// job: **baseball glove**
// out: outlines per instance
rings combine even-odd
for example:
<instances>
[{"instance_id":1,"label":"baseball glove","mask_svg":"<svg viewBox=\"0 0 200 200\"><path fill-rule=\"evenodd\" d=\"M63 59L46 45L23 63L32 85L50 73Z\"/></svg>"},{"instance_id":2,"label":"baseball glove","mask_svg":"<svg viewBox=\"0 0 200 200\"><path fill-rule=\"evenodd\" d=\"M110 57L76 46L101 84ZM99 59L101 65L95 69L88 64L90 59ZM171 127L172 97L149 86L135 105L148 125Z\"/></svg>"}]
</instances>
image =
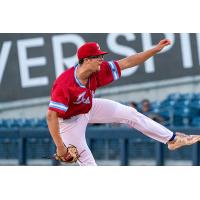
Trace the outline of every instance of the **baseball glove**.
<instances>
[{"instance_id":1,"label":"baseball glove","mask_svg":"<svg viewBox=\"0 0 200 200\"><path fill-rule=\"evenodd\" d=\"M64 155L60 156L56 155L58 154L54 154L54 159L61 162L68 163L73 163L77 162L78 159L79 161L80 154L78 152L77 148L73 145L69 145L67 148L67 151Z\"/></svg>"}]
</instances>

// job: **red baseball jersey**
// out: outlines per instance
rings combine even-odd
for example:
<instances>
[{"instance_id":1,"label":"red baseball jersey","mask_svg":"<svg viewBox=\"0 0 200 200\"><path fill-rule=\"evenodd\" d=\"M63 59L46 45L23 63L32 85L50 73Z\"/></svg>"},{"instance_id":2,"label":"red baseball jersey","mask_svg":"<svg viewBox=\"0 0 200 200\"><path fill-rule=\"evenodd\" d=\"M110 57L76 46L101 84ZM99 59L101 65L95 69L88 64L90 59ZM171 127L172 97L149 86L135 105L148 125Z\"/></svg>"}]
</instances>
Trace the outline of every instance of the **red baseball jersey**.
<instances>
[{"instance_id":1,"label":"red baseball jersey","mask_svg":"<svg viewBox=\"0 0 200 200\"><path fill-rule=\"evenodd\" d=\"M92 106L92 99L94 95L97 88L104 86L120 78L121 72L119 65L116 61L111 61L109 62L103 61L100 67L100 71L92 74L89 78L86 86L82 84L77 77L76 73L78 65L68 69L59 76L55 81L52 88L51 95L51 99L49 105L49 109L57 112L59 117L65 119L69 118L76 115L81 114L88 113Z\"/></svg>"}]
</instances>

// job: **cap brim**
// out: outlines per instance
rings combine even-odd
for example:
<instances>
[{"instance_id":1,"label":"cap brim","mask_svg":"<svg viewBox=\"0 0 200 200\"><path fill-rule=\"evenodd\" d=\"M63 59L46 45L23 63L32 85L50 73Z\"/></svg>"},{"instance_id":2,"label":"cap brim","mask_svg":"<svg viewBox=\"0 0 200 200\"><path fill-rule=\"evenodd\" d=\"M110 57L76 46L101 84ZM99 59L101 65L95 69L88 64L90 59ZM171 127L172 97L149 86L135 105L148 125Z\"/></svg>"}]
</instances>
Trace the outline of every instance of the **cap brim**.
<instances>
[{"instance_id":1,"label":"cap brim","mask_svg":"<svg viewBox=\"0 0 200 200\"><path fill-rule=\"evenodd\" d=\"M107 52L101 51L97 54L100 55L104 55L109 53Z\"/></svg>"}]
</instances>

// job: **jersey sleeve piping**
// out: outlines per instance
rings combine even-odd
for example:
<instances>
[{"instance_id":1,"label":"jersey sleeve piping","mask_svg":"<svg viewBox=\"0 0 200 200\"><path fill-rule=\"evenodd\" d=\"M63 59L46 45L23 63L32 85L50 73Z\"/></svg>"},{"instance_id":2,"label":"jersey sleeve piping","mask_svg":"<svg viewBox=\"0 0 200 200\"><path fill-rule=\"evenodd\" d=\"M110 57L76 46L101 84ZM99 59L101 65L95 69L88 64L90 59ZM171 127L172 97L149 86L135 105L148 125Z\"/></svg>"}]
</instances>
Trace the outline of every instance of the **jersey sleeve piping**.
<instances>
[{"instance_id":1,"label":"jersey sleeve piping","mask_svg":"<svg viewBox=\"0 0 200 200\"><path fill-rule=\"evenodd\" d=\"M117 68L116 64L112 61L109 61L108 63L113 75L114 80L118 80L120 78Z\"/></svg>"},{"instance_id":2,"label":"jersey sleeve piping","mask_svg":"<svg viewBox=\"0 0 200 200\"><path fill-rule=\"evenodd\" d=\"M58 102L50 101L49 106L51 108L55 108L62 111L66 112L68 109L68 107L67 106L63 104Z\"/></svg>"}]
</instances>

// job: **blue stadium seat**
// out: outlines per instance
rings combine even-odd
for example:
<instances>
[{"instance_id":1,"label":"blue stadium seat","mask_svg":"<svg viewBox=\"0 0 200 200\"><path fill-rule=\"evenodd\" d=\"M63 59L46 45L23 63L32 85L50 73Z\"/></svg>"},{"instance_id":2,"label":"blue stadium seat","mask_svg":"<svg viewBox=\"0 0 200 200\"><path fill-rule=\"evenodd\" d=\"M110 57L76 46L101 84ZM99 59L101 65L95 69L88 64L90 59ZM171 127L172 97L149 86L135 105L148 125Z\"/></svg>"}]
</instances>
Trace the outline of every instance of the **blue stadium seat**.
<instances>
[{"instance_id":1,"label":"blue stadium seat","mask_svg":"<svg viewBox=\"0 0 200 200\"><path fill-rule=\"evenodd\" d=\"M174 106L174 109L180 109L178 108L183 109L184 107L188 107L189 106L191 101L189 99L185 100L187 99L180 99L177 101L176 102Z\"/></svg>"},{"instance_id":2,"label":"blue stadium seat","mask_svg":"<svg viewBox=\"0 0 200 200\"><path fill-rule=\"evenodd\" d=\"M195 93L193 96L192 100L200 100L200 93Z\"/></svg>"},{"instance_id":3,"label":"blue stadium seat","mask_svg":"<svg viewBox=\"0 0 200 200\"><path fill-rule=\"evenodd\" d=\"M200 116L200 100L192 100L190 106L191 113L193 116L194 117Z\"/></svg>"},{"instance_id":4,"label":"blue stadium seat","mask_svg":"<svg viewBox=\"0 0 200 200\"><path fill-rule=\"evenodd\" d=\"M160 116L164 118L165 121L172 121L174 114L174 110L172 109L162 109L164 110L160 109L159 114Z\"/></svg>"},{"instance_id":5,"label":"blue stadium seat","mask_svg":"<svg viewBox=\"0 0 200 200\"><path fill-rule=\"evenodd\" d=\"M192 100L191 103L191 107L193 107L199 109L200 109L200 100Z\"/></svg>"},{"instance_id":6,"label":"blue stadium seat","mask_svg":"<svg viewBox=\"0 0 200 200\"><path fill-rule=\"evenodd\" d=\"M162 109L173 109L176 102L176 100L171 100L167 99L163 101L162 100L160 107Z\"/></svg>"},{"instance_id":7,"label":"blue stadium seat","mask_svg":"<svg viewBox=\"0 0 200 200\"><path fill-rule=\"evenodd\" d=\"M152 110L157 109L159 109L161 104L160 102L156 101L155 101L151 103L151 108Z\"/></svg>"},{"instance_id":8,"label":"blue stadium seat","mask_svg":"<svg viewBox=\"0 0 200 200\"><path fill-rule=\"evenodd\" d=\"M19 126L17 119L6 119L5 122L6 128L18 128Z\"/></svg>"},{"instance_id":9,"label":"blue stadium seat","mask_svg":"<svg viewBox=\"0 0 200 200\"><path fill-rule=\"evenodd\" d=\"M34 118L30 119L30 121L31 127L36 128L36 127L40 127L40 120L37 118Z\"/></svg>"},{"instance_id":10,"label":"blue stadium seat","mask_svg":"<svg viewBox=\"0 0 200 200\"><path fill-rule=\"evenodd\" d=\"M25 122L25 120L23 119L18 119L18 121L19 127L23 127Z\"/></svg>"},{"instance_id":11,"label":"blue stadium seat","mask_svg":"<svg viewBox=\"0 0 200 200\"><path fill-rule=\"evenodd\" d=\"M169 94L166 99L169 100L178 100L180 97L180 93L171 93L173 94Z\"/></svg>"},{"instance_id":12,"label":"blue stadium seat","mask_svg":"<svg viewBox=\"0 0 200 200\"><path fill-rule=\"evenodd\" d=\"M48 127L47 126L47 123L45 118L41 118L43 119L39 119L40 126L44 128Z\"/></svg>"},{"instance_id":13,"label":"blue stadium seat","mask_svg":"<svg viewBox=\"0 0 200 200\"><path fill-rule=\"evenodd\" d=\"M160 111L159 107L156 107L151 109L151 113L159 114L160 112Z\"/></svg>"},{"instance_id":14,"label":"blue stadium seat","mask_svg":"<svg viewBox=\"0 0 200 200\"><path fill-rule=\"evenodd\" d=\"M183 93L185 94L180 94L179 100L190 100L194 98L194 93Z\"/></svg>"},{"instance_id":15,"label":"blue stadium seat","mask_svg":"<svg viewBox=\"0 0 200 200\"><path fill-rule=\"evenodd\" d=\"M188 126L190 123L192 117L191 116L191 112L189 107L183 107L185 106L181 107L180 107L175 110L174 116L174 120L173 125L178 126Z\"/></svg>"},{"instance_id":16,"label":"blue stadium seat","mask_svg":"<svg viewBox=\"0 0 200 200\"><path fill-rule=\"evenodd\" d=\"M196 117L194 118L193 118L191 122L191 126L198 127L200 127L200 117Z\"/></svg>"},{"instance_id":17,"label":"blue stadium seat","mask_svg":"<svg viewBox=\"0 0 200 200\"><path fill-rule=\"evenodd\" d=\"M47 127L46 120L44 119L35 118L32 118L28 119L21 119L20 121L21 127L27 128L25 127L32 128L38 128Z\"/></svg>"},{"instance_id":18,"label":"blue stadium seat","mask_svg":"<svg viewBox=\"0 0 200 200\"><path fill-rule=\"evenodd\" d=\"M6 124L6 120L4 119L0 119L0 128L6 128L7 127Z\"/></svg>"},{"instance_id":19,"label":"blue stadium seat","mask_svg":"<svg viewBox=\"0 0 200 200\"><path fill-rule=\"evenodd\" d=\"M18 119L19 126L22 128L27 128L31 127L31 123L30 119Z\"/></svg>"}]
</instances>

